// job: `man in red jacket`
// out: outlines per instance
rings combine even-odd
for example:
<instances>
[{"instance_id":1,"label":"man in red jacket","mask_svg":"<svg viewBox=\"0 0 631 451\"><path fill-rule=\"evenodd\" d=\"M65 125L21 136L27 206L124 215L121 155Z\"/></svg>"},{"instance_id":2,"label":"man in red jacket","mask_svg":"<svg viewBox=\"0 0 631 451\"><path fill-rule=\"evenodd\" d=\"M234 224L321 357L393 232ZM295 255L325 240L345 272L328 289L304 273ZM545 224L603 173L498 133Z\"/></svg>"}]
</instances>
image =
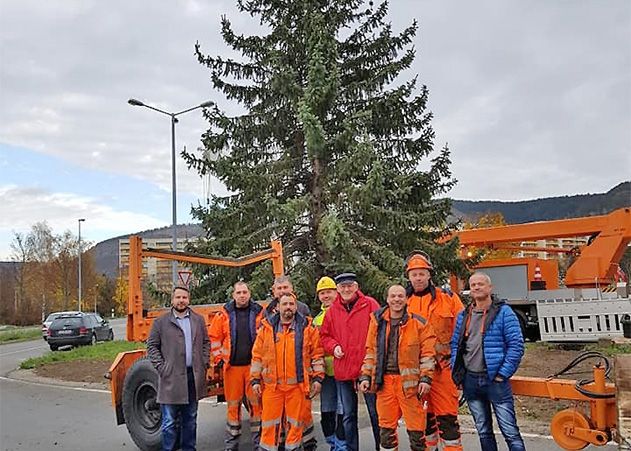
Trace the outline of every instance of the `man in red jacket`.
<instances>
[{"instance_id":1,"label":"man in red jacket","mask_svg":"<svg viewBox=\"0 0 631 451\"><path fill-rule=\"evenodd\" d=\"M365 354L366 339L370 320L371 313L379 309L379 305L375 299L365 295L359 290L356 275L352 273L342 273L335 278L338 293L335 300L327 312L320 330L321 340L325 353L334 355L334 372L338 393L338 398L342 403L343 425L347 447L348 451L358 451L358 401L356 387ZM376 406L376 397L374 393L365 393L365 399L369 414L375 442L375 449L379 450L379 430ZM368 449L365 445L362 449Z\"/></svg>"}]
</instances>

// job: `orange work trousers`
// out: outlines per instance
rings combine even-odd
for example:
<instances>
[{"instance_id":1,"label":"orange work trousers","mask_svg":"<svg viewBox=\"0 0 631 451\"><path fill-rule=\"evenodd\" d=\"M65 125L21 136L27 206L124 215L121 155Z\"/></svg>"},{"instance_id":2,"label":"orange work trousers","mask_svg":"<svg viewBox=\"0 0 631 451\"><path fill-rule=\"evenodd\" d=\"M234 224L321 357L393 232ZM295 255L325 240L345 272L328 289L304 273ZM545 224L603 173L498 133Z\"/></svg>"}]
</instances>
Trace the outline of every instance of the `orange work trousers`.
<instances>
[{"instance_id":1,"label":"orange work trousers","mask_svg":"<svg viewBox=\"0 0 631 451\"><path fill-rule=\"evenodd\" d=\"M406 397L402 385L401 376L397 374L386 374L382 385L377 393L376 407L379 421L381 446L387 449L397 448L398 444L397 428L399 419L403 416L411 442L422 440L423 432L426 426L426 415L421 402L417 396L410 397Z\"/></svg>"},{"instance_id":2,"label":"orange work trousers","mask_svg":"<svg viewBox=\"0 0 631 451\"><path fill-rule=\"evenodd\" d=\"M302 439L305 395L301 385L295 384L290 385L278 384L275 388L263 386L262 403L260 450L277 451L283 427L285 431L285 450L289 451L299 449L302 443Z\"/></svg>"},{"instance_id":3,"label":"orange work trousers","mask_svg":"<svg viewBox=\"0 0 631 451\"><path fill-rule=\"evenodd\" d=\"M244 366L228 366L224 367L223 381L224 385L224 394L227 404L227 424L225 438L226 449L238 449L239 438L241 434L241 428L242 412L241 405L245 398L250 418L250 424L252 436L252 440L256 445L260 437L261 419L261 412L260 401L253 393L250 383L250 365Z\"/></svg>"},{"instance_id":4,"label":"orange work trousers","mask_svg":"<svg viewBox=\"0 0 631 451\"><path fill-rule=\"evenodd\" d=\"M458 414L459 402L458 391L453 382L450 367L440 368L437 367L432 380L431 389L429 393L425 398L427 401L427 424L425 434L427 449L431 451L436 450L440 448L447 451L463 451L458 421Z\"/></svg>"},{"instance_id":5,"label":"orange work trousers","mask_svg":"<svg viewBox=\"0 0 631 451\"><path fill-rule=\"evenodd\" d=\"M312 402L310 398L305 394L304 396L302 410L302 425L303 429L302 433L303 435L302 440L303 444L303 448L307 451L315 450L317 447L317 442L315 435L312 411Z\"/></svg>"}]
</instances>

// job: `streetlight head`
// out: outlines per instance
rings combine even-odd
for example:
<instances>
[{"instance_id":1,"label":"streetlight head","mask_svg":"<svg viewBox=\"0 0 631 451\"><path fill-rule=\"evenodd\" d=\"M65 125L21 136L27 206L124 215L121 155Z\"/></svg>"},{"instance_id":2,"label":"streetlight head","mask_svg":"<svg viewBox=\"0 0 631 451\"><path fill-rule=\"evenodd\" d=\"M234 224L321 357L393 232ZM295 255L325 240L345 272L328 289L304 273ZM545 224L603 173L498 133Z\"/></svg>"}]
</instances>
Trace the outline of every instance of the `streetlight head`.
<instances>
[{"instance_id":1,"label":"streetlight head","mask_svg":"<svg viewBox=\"0 0 631 451\"><path fill-rule=\"evenodd\" d=\"M204 102L200 104L200 107L205 108L210 107L214 105L214 102L209 100L209 101Z\"/></svg>"},{"instance_id":2,"label":"streetlight head","mask_svg":"<svg viewBox=\"0 0 631 451\"><path fill-rule=\"evenodd\" d=\"M84 222L85 220L85 218L81 218L77 220L80 222Z\"/></svg>"},{"instance_id":3,"label":"streetlight head","mask_svg":"<svg viewBox=\"0 0 631 451\"><path fill-rule=\"evenodd\" d=\"M136 99L132 98L131 97L128 101L128 105L129 104L133 106L145 106L144 103Z\"/></svg>"}]
</instances>

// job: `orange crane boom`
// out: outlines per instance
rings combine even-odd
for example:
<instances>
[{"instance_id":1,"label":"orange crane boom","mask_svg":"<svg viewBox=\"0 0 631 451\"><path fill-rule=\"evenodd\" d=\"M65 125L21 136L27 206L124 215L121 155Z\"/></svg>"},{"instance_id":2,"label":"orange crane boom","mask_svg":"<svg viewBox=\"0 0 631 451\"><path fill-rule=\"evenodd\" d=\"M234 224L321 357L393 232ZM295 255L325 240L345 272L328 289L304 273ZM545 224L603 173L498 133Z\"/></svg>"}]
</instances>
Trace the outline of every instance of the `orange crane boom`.
<instances>
[{"instance_id":1,"label":"orange crane boom","mask_svg":"<svg viewBox=\"0 0 631 451\"><path fill-rule=\"evenodd\" d=\"M567 272L565 279L566 287L579 288L592 287L613 282L617 269L617 265L631 240L631 206L613 211L606 215L549 221L544 221L479 229L462 230L454 233L463 246L492 247L500 243L510 243L551 238L561 238L585 236L591 236L590 242L581 250L580 254Z\"/></svg>"}]
</instances>

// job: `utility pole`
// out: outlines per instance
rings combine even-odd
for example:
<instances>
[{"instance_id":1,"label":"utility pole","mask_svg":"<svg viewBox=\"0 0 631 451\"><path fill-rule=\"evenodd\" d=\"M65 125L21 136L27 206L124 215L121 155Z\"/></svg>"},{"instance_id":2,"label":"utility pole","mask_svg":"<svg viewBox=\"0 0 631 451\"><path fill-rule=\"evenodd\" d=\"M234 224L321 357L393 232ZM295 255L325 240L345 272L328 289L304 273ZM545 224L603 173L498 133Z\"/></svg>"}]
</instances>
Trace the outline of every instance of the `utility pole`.
<instances>
[{"instance_id":1,"label":"utility pole","mask_svg":"<svg viewBox=\"0 0 631 451\"><path fill-rule=\"evenodd\" d=\"M171 127L171 164L172 172L171 176L172 186L172 250L177 252L177 205L176 182L176 150L175 133L178 120L176 116L201 108L209 108L215 104L211 101L207 101L187 109L177 112L168 112L150 105L146 104L139 100L132 98L127 101L129 105L144 107L157 112L161 113L170 117ZM173 287L178 286L177 261L172 259L172 282Z\"/></svg>"},{"instance_id":2,"label":"utility pole","mask_svg":"<svg viewBox=\"0 0 631 451\"><path fill-rule=\"evenodd\" d=\"M82 310L82 265L81 261L82 255L81 230L81 224L86 219L82 218L78 220L78 245L79 249L78 254L78 311L81 312Z\"/></svg>"}]
</instances>

